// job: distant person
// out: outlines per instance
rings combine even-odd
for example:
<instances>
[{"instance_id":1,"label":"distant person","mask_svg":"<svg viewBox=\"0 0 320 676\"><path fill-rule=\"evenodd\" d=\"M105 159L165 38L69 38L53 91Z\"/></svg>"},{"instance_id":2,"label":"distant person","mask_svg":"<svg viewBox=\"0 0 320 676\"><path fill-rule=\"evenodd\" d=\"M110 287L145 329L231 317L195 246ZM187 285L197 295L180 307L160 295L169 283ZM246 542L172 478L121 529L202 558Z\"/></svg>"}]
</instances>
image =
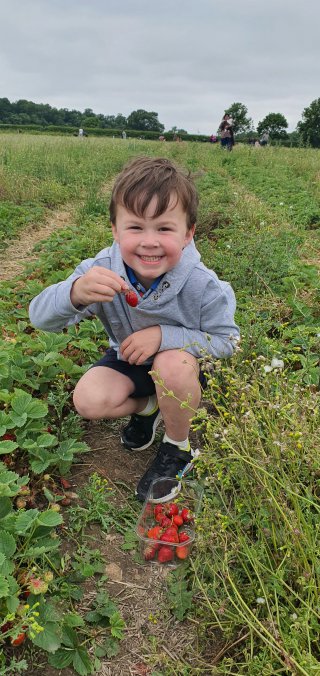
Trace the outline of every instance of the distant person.
<instances>
[{"instance_id":1,"label":"distant person","mask_svg":"<svg viewBox=\"0 0 320 676\"><path fill-rule=\"evenodd\" d=\"M127 137L126 132L124 131L122 131L122 139L126 139Z\"/></svg>"},{"instance_id":2,"label":"distant person","mask_svg":"<svg viewBox=\"0 0 320 676\"><path fill-rule=\"evenodd\" d=\"M210 142L213 143L217 143L217 139L218 140L216 135L212 134L211 135L209 139Z\"/></svg>"},{"instance_id":3,"label":"distant person","mask_svg":"<svg viewBox=\"0 0 320 676\"><path fill-rule=\"evenodd\" d=\"M233 125L233 121L229 114L225 114L222 119L219 129L221 141L221 147L228 150L228 151L232 151L234 143Z\"/></svg>"},{"instance_id":4,"label":"distant person","mask_svg":"<svg viewBox=\"0 0 320 676\"><path fill-rule=\"evenodd\" d=\"M84 130L81 128L79 128L78 135L81 139L82 138L84 137Z\"/></svg>"},{"instance_id":5,"label":"distant person","mask_svg":"<svg viewBox=\"0 0 320 676\"><path fill-rule=\"evenodd\" d=\"M166 140L164 136L162 135L160 135L158 139L159 141L164 142Z\"/></svg>"},{"instance_id":6,"label":"distant person","mask_svg":"<svg viewBox=\"0 0 320 676\"><path fill-rule=\"evenodd\" d=\"M261 145L259 140L256 140L254 144L255 147L259 147L260 149Z\"/></svg>"},{"instance_id":7,"label":"distant person","mask_svg":"<svg viewBox=\"0 0 320 676\"><path fill-rule=\"evenodd\" d=\"M260 139L260 144L261 146L265 146L268 145L269 141L269 134L266 130L262 135Z\"/></svg>"}]
</instances>

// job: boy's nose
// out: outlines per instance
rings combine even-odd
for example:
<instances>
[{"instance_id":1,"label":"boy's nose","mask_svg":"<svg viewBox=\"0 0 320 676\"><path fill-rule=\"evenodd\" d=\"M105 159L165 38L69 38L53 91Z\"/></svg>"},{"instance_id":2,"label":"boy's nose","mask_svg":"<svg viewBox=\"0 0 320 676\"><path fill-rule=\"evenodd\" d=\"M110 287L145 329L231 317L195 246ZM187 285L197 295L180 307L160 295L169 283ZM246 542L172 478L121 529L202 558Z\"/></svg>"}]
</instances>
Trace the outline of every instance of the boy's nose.
<instances>
[{"instance_id":1,"label":"boy's nose","mask_svg":"<svg viewBox=\"0 0 320 676\"><path fill-rule=\"evenodd\" d=\"M153 248L157 247L159 246L159 242L157 237L153 235L144 235L144 236L140 243L142 247Z\"/></svg>"}]
</instances>

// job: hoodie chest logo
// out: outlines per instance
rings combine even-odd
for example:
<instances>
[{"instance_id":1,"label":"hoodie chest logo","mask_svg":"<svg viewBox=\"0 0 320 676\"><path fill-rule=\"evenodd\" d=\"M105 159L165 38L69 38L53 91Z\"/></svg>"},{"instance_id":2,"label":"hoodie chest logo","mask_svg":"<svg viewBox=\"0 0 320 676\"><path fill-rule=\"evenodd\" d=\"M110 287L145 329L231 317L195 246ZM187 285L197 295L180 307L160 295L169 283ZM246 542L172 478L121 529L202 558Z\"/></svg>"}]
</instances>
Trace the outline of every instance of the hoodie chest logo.
<instances>
[{"instance_id":1,"label":"hoodie chest logo","mask_svg":"<svg viewBox=\"0 0 320 676\"><path fill-rule=\"evenodd\" d=\"M153 300L156 301L157 301L166 289L170 287L170 283L167 281L163 281L162 284L161 282L155 291L155 292L153 295Z\"/></svg>"}]
</instances>

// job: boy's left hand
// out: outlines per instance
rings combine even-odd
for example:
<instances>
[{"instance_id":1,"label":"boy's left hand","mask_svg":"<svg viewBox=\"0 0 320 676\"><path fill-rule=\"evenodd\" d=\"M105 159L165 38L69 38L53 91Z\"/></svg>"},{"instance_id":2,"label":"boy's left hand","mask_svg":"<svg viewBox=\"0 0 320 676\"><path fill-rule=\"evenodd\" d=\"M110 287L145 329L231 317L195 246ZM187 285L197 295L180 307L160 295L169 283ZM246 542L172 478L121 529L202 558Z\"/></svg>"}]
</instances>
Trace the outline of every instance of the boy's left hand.
<instances>
[{"instance_id":1,"label":"boy's left hand","mask_svg":"<svg viewBox=\"0 0 320 676\"><path fill-rule=\"evenodd\" d=\"M131 364L140 365L144 363L147 359L158 352L161 343L162 337L160 326L154 326L138 331L132 334L125 339L120 346L120 352L123 358Z\"/></svg>"}]
</instances>

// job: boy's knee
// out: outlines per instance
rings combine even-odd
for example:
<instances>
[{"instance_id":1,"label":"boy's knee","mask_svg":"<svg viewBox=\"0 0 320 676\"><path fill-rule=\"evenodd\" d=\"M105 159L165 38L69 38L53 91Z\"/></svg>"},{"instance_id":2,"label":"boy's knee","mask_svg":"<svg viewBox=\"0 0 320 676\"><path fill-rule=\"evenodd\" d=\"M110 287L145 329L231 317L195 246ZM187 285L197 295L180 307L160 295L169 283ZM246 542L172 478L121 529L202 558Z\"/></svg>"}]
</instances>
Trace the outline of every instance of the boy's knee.
<instances>
[{"instance_id":1,"label":"boy's knee","mask_svg":"<svg viewBox=\"0 0 320 676\"><path fill-rule=\"evenodd\" d=\"M107 402L97 395L97 392L94 392L79 381L79 382L75 388L73 395L73 403L78 414L82 417L90 420L99 419L106 416L108 408Z\"/></svg>"},{"instance_id":2,"label":"boy's knee","mask_svg":"<svg viewBox=\"0 0 320 676\"><path fill-rule=\"evenodd\" d=\"M157 371L161 379L169 389L173 389L173 385L183 384L187 382L198 381L199 368L197 359L192 355L186 352L179 350L168 350L157 354L154 360L152 370ZM153 380L157 380L157 376L153 376Z\"/></svg>"}]
</instances>

